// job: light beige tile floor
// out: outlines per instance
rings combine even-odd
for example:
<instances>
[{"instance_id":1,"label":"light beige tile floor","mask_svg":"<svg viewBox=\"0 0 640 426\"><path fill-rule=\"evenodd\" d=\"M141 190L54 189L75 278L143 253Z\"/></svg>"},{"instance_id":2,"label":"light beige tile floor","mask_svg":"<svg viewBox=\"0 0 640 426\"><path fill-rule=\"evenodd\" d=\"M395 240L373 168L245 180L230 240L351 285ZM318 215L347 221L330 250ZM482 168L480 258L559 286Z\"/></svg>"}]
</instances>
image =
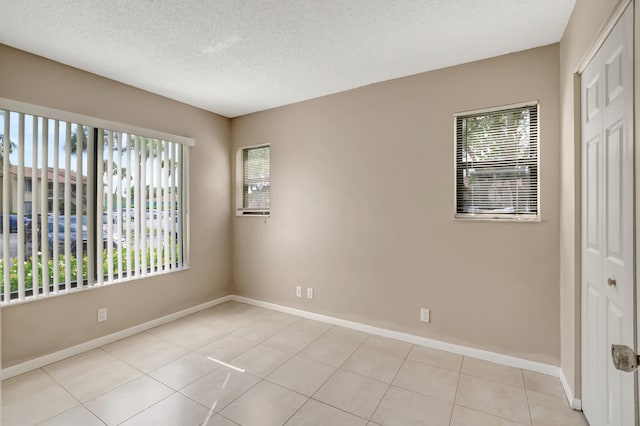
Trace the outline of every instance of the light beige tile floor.
<instances>
[{"instance_id":1,"label":"light beige tile floor","mask_svg":"<svg viewBox=\"0 0 640 426\"><path fill-rule=\"evenodd\" d=\"M4 381L2 387L2 426L57 425L63 426L132 425L236 426L307 425L356 426L428 425L459 426L510 425L550 426L587 424L582 414L569 408L559 380L553 377L367 334L235 302L229 302L130 337Z\"/></svg>"}]
</instances>

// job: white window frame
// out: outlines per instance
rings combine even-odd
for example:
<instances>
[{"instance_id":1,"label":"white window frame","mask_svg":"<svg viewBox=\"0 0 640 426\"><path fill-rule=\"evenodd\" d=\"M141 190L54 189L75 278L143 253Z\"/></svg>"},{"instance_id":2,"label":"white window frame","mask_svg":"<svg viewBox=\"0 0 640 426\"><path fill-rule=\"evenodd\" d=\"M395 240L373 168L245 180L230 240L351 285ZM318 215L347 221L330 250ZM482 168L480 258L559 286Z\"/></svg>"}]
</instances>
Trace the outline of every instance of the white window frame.
<instances>
[{"instance_id":1,"label":"white window frame","mask_svg":"<svg viewBox=\"0 0 640 426\"><path fill-rule=\"evenodd\" d=\"M246 150L268 147L271 155L271 143L264 143L241 147L236 149L236 179L235 186L236 216L251 217L270 217L271 207L271 202L268 209L248 209L244 208L244 194L243 190L244 184L244 166L243 155ZM271 161L268 166L271 173Z\"/></svg>"},{"instance_id":2,"label":"white window frame","mask_svg":"<svg viewBox=\"0 0 640 426\"><path fill-rule=\"evenodd\" d=\"M94 117L27 103L0 97L0 109L6 110L27 115L71 123L80 123L81 125L102 130L107 129L112 133L120 133L161 140L183 145L187 148L196 146L195 139L187 137L127 124L115 122ZM10 298L0 303L0 307L14 305L20 303L30 302L35 300L88 290L105 285L141 279L152 276L176 272L190 269L190 200L189 189L190 185L189 174L189 149L182 149L182 165L181 169L183 210L183 231L181 235L183 255L182 264L177 268L156 271L152 274L143 274L119 279L115 276L113 280L107 280L105 275L102 279L98 273L98 282L86 282L82 285L77 283L75 287L57 291L44 290L43 294L27 296L22 292L17 298Z\"/></svg>"},{"instance_id":3,"label":"white window frame","mask_svg":"<svg viewBox=\"0 0 640 426\"><path fill-rule=\"evenodd\" d=\"M454 177L453 182L454 189L453 208L454 220L488 221L523 222L541 222L541 171L540 164L541 160L540 151L540 104L538 100L531 101L461 112L455 113L453 117L453 137L454 141L453 146ZM457 123L459 118L480 114L506 111L519 108L537 106L536 141L536 165L537 169L536 192L536 196L537 210L535 214L493 213L458 213L458 161L457 154L458 150L457 127Z\"/></svg>"}]
</instances>

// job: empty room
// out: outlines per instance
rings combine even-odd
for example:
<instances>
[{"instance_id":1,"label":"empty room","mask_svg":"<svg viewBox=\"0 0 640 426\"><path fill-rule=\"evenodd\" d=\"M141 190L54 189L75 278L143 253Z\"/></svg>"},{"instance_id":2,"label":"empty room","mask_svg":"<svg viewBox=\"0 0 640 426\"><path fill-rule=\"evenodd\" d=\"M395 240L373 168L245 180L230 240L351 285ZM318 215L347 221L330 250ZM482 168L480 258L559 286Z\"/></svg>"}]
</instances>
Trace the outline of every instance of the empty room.
<instances>
[{"instance_id":1,"label":"empty room","mask_svg":"<svg viewBox=\"0 0 640 426\"><path fill-rule=\"evenodd\" d=\"M0 359L1 387L0 422L3 426L56 425L277 426L281 425L628 426L640 423L637 371L640 335L637 311L640 243L635 231L640 219L640 151L636 143L640 120L640 0L229 0L0 1Z\"/></svg>"}]
</instances>

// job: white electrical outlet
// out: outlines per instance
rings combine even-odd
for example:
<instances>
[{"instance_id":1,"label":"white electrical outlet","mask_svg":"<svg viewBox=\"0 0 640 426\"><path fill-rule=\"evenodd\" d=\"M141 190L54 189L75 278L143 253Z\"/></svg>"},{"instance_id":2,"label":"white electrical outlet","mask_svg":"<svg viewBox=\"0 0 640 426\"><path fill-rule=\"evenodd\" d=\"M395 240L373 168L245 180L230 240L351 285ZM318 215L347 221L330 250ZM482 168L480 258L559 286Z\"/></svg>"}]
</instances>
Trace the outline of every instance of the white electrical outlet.
<instances>
[{"instance_id":1,"label":"white electrical outlet","mask_svg":"<svg viewBox=\"0 0 640 426\"><path fill-rule=\"evenodd\" d=\"M421 308L420 311L420 321L428 323L430 323L430 310L425 308Z\"/></svg>"},{"instance_id":2,"label":"white electrical outlet","mask_svg":"<svg viewBox=\"0 0 640 426\"><path fill-rule=\"evenodd\" d=\"M102 322L107 320L107 308L102 308L98 309L98 322Z\"/></svg>"},{"instance_id":3,"label":"white electrical outlet","mask_svg":"<svg viewBox=\"0 0 640 426\"><path fill-rule=\"evenodd\" d=\"M314 295L314 291L313 288L307 288L307 299L313 299Z\"/></svg>"},{"instance_id":4,"label":"white electrical outlet","mask_svg":"<svg viewBox=\"0 0 640 426\"><path fill-rule=\"evenodd\" d=\"M296 296L299 298L303 297L302 296L302 288L301 286L297 286L296 289Z\"/></svg>"}]
</instances>

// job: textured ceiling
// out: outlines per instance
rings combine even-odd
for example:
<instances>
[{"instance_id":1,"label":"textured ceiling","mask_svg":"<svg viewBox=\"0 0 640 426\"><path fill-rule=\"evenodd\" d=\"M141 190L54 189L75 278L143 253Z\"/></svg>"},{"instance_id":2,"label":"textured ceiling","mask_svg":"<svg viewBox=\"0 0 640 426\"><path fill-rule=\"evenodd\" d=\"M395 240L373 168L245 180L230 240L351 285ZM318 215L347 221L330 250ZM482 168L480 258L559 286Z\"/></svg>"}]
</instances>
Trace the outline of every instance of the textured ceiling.
<instances>
[{"instance_id":1,"label":"textured ceiling","mask_svg":"<svg viewBox=\"0 0 640 426\"><path fill-rule=\"evenodd\" d=\"M342 91L377 82L553 43L560 40L576 0L0 0L0 42L39 55L226 116L232 117Z\"/></svg>"}]
</instances>

